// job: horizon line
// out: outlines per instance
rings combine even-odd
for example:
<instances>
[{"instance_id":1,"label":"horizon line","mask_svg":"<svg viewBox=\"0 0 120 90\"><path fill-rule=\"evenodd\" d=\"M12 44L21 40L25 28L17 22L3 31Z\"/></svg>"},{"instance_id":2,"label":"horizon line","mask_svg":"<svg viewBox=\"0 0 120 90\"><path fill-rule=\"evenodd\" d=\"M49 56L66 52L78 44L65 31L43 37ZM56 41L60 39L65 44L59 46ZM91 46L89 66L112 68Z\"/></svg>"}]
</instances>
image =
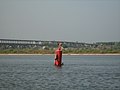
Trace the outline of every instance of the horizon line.
<instances>
[{"instance_id":1,"label":"horizon line","mask_svg":"<svg viewBox=\"0 0 120 90\"><path fill-rule=\"evenodd\" d=\"M13 39L9 38L11 39L5 38L0 38L0 40L19 40L23 41L21 40L26 41L45 41L49 42L49 41L62 42L60 43L64 42L68 42L79 43L91 43L89 42L84 42L76 41L72 41L60 40L41 40L35 39L37 40L33 39ZM97 41L95 42L91 42L94 43L103 43L116 42L120 42L120 41Z\"/></svg>"}]
</instances>

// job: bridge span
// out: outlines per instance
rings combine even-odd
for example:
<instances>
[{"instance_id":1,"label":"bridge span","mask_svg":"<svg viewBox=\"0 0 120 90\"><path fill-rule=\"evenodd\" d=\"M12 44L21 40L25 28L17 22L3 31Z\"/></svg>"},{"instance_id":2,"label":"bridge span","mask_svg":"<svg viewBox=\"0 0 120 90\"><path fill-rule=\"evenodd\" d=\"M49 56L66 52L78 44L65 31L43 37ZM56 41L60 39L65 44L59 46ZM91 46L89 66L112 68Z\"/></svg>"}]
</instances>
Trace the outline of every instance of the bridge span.
<instances>
[{"instance_id":1,"label":"bridge span","mask_svg":"<svg viewBox=\"0 0 120 90\"><path fill-rule=\"evenodd\" d=\"M57 47L58 42L61 42L63 45L63 47L68 48L66 47L73 48L78 48L86 46L86 44L84 43L72 42L60 41L49 41L35 40L24 40L10 39L0 39L0 49L5 49L14 48L12 49L17 48L40 48L44 47L55 48Z\"/></svg>"},{"instance_id":2,"label":"bridge span","mask_svg":"<svg viewBox=\"0 0 120 90\"><path fill-rule=\"evenodd\" d=\"M9 39L0 39L0 49L14 48L36 48L34 47L38 48L48 45L53 47L53 46L57 45L58 41L48 41L34 40L23 40Z\"/></svg>"}]
</instances>

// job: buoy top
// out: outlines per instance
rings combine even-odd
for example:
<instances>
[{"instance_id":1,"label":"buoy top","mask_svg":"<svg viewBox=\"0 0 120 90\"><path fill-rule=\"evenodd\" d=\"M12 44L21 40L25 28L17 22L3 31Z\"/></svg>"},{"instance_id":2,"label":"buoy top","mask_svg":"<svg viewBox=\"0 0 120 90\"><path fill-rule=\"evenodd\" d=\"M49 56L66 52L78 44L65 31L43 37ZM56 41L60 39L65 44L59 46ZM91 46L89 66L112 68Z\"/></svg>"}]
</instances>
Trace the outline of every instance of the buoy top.
<instances>
[{"instance_id":1,"label":"buoy top","mask_svg":"<svg viewBox=\"0 0 120 90\"><path fill-rule=\"evenodd\" d=\"M62 43L58 43L58 50L62 50Z\"/></svg>"},{"instance_id":2,"label":"buoy top","mask_svg":"<svg viewBox=\"0 0 120 90\"><path fill-rule=\"evenodd\" d=\"M62 43L58 43L58 46L62 46Z\"/></svg>"}]
</instances>

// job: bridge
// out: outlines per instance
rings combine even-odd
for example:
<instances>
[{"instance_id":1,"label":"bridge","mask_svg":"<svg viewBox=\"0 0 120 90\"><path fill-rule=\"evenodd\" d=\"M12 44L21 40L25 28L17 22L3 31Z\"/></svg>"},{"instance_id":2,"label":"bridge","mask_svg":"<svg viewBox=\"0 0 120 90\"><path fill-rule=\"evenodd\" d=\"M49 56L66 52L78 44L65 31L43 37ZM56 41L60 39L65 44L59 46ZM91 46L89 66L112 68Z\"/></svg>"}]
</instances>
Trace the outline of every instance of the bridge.
<instances>
[{"instance_id":1,"label":"bridge","mask_svg":"<svg viewBox=\"0 0 120 90\"><path fill-rule=\"evenodd\" d=\"M10 39L0 39L0 49L6 49L13 48L11 49L17 48L21 48L19 49L24 48L41 48L47 46L51 48L53 48L57 47L58 42L64 43L63 44L63 46L66 47L71 47L75 48L78 47L85 46L85 43L72 42L58 41L49 41L35 40L24 40Z\"/></svg>"},{"instance_id":2,"label":"bridge","mask_svg":"<svg viewBox=\"0 0 120 90\"><path fill-rule=\"evenodd\" d=\"M0 39L0 50L9 49L22 49L26 48L33 49L42 49L46 48L53 49L57 47L58 42L61 42L63 45L63 47L68 49L69 48L84 49L88 49L86 48L93 49L97 49L110 48L114 47L116 48L120 48L120 42L103 42L95 43L91 44L87 43L71 42L61 41L50 41L34 40L25 40L9 39Z\"/></svg>"},{"instance_id":3,"label":"bridge","mask_svg":"<svg viewBox=\"0 0 120 90\"><path fill-rule=\"evenodd\" d=\"M56 41L48 41L34 40L23 40L9 39L0 39L0 49L3 48L3 49L12 48L39 48L43 46L50 45L48 46L53 46L57 45L58 42Z\"/></svg>"}]
</instances>

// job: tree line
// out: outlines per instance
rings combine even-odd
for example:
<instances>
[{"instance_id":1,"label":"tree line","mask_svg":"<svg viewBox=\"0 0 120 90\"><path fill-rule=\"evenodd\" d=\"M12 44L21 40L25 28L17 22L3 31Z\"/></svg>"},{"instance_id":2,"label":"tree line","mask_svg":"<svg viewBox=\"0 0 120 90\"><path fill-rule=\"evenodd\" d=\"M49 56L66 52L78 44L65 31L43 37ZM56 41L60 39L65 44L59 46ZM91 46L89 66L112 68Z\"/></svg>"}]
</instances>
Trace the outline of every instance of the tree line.
<instances>
[{"instance_id":1,"label":"tree line","mask_svg":"<svg viewBox=\"0 0 120 90\"><path fill-rule=\"evenodd\" d=\"M63 43L63 54L99 54L114 53L120 53L120 42L100 42L91 44L85 43L81 43L75 42L77 43L71 43L73 44L67 43ZM31 48L27 47L23 48L4 48L0 49L0 54L54 54L55 49L57 48L57 44L55 44L52 48L51 45L47 44L42 47L37 47Z\"/></svg>"}]
</instances>

